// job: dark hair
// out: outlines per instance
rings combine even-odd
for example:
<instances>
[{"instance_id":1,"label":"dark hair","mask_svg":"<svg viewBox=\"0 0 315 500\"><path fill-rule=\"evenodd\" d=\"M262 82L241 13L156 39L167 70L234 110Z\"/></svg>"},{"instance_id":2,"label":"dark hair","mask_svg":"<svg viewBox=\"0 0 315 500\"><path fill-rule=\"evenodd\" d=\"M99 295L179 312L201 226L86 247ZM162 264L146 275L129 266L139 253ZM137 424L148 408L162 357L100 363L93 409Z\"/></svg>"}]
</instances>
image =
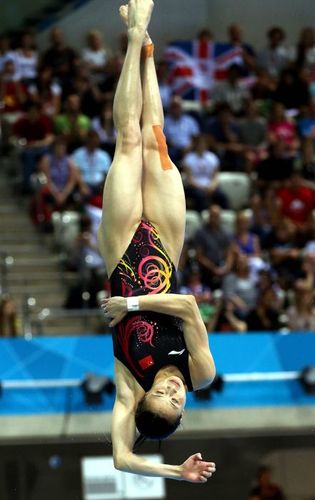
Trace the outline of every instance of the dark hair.
<instances>
[{"instance_id":1,"label":"dark hair","mask_svg":"<svg viewBox=\"0 0 315 500\"><path fill-rule=\"evenodd\" d=\"M139 403L136 413L135 418L136 426L141 436L136 440L136 445L145 440L143 439L157 440L161 440L165 439L175 432L179 425L181 420L181 415L175 420L171 421L148 409L147 404L145 398Z\"/></svg>"}]
</instances>

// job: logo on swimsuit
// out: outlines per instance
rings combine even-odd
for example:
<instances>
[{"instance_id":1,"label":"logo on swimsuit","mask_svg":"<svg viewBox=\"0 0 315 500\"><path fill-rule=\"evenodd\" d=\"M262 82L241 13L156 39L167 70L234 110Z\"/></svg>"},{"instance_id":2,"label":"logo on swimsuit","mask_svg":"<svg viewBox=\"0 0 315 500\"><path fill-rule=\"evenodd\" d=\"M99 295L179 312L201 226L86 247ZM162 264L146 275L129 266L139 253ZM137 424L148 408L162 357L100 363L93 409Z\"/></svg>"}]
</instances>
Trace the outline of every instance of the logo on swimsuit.
<instances>
[{"instance_id":1,"label":"logo on swimsuit","mask_svg":"<svg viewBox=\"0 0 315 500\"><path fill-rule=\"evenodd\" d=\"M174 350L169 352L168 355L182 355L185 351L185 349L180 350L182 351L176 351Z\"/></svg>"}]
</instances>

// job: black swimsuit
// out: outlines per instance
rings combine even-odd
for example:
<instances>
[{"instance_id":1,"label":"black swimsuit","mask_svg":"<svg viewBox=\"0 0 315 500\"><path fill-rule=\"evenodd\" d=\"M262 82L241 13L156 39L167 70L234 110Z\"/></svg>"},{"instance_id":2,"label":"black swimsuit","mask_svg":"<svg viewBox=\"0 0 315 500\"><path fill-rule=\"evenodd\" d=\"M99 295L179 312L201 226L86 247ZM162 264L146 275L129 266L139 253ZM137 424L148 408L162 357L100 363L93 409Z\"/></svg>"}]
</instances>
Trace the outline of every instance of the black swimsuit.
<instances>
[{"instance_id":1,"label":"black swimsuit","mask_svg":"<svg viewBox=\"0 0 315 500\"><path fill-rule=\"evenodd\" d=\"M182 330L182 322L179 318L168 315L146 311L128 313L115 329L113 335L114 354L129 370L145 391L150 390L157 372L163 367L169 365L176 366L182 374L189 391L193 391L188 362L189 357ZM112 296L122 296L126 297L153 294L176 293L177 284L175 267L166 252L155 228L152 224L146 221L142 221L136 231L129 246L111 276L111 290Z\"/></svg>"}]
</instances>

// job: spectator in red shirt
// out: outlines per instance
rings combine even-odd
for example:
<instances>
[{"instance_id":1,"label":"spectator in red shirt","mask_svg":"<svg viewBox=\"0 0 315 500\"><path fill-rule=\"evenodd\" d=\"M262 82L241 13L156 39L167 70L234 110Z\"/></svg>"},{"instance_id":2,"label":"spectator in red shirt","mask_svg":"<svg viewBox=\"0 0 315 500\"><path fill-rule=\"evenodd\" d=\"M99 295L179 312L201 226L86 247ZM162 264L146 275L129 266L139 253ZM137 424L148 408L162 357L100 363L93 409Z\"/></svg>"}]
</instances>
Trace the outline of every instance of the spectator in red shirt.
<instances>
[{"instance_id":1,"label":"spectator in red shirt","mask_svg":"<svg viewBox=\"0 0 315 500\"><path fill-rule=\"evenodd\" d=\"M52 130L53 130L51 121L48 116L41 113L41 105L37 103L32 102L27 104L25 116L19 119L14 126L13 133L22 143L24 147L21 157L22 161L22 175L23 179L22 190L25 193L29 193L31 189L30 181L32 173L35 171L37 162L41 156L47 153L54 138Z\"/></svg>"},{"instance_id":2,"label":"spectator in red shirt","mask_svg":"<svg viewBox=\"0 0 315 500\"><path fill-rule=\"evenodd\" d=\"M315 206L315 195L314 191L303 183L303 178L299 172L294 171L291 175L286 186L279 189L277 193L277 197L281 215L290 220L298 228L296 229L307 230L310 226L312 212Z\"/></svg>"},{"instance_id":3,"label":"spectator in red shirt","mask_svg":"<svg viewBox=\"0 0 315 500\"><path fill-rule=\"evenodd\" d=\"M286 117L285 113L285 109L283 104L278 102L274 102L272 108L270 119L268 125L268 131L269 141L272 145L277 142L282 142L286 146L285 151L285 156L290 157L295 156L298 148L299 148L299 141L297 137L296 129L295 124Z\"/></svg>"}]
</instances>

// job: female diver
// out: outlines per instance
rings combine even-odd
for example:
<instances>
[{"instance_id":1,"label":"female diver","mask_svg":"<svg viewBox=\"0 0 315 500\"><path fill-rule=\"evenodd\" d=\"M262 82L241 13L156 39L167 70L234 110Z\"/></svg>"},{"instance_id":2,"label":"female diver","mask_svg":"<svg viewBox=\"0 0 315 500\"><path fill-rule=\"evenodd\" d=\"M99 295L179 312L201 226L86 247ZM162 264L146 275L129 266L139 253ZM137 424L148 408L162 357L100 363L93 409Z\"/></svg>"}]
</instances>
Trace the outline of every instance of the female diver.
<instances>
[{"instance_id":1,"label":"female diver","mask_svg":"<svg viewBox=\"0 0 315 500\"><path fill-rule=\"evenodd\" d=\"M193 296L176 295L176 270L183 244L185 225L185 200L180 174L168 155L163 129L163 113L153 57L153 45L147 30L153 8L153 0L132 0L120 8L120 14L128 28L128 48L114 100L114 119L118 134L114 159L105 183L102 220L99 231L99 245L111 280L112 298L103 301L104 313L111 318L110 326L115 327L113 338L115 362L116 399L113 412L112 436L114 464L117 469L139 474L203 483L215 472L215 463L203 461L200 453L196 453L179 466L152 463L133 452L136 426L141 435L151 439L164 439L175 431L182 417L187 391L197 390L210 384L215 374L214 362L209 349L207 333Z\"/></svg>"}]
</instances>

